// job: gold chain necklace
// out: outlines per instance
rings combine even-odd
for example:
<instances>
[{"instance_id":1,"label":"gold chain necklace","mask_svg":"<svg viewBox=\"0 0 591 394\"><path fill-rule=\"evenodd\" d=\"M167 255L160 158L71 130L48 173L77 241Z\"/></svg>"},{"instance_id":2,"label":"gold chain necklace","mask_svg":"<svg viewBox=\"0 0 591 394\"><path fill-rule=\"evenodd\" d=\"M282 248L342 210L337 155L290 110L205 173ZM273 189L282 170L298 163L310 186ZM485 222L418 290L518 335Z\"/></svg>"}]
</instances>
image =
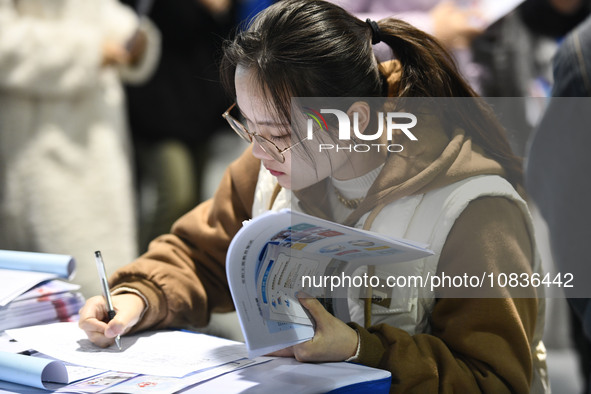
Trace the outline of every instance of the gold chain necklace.
<instances>
[{"instance_id":1,"label":"gold chain necklace","mask_svg":"<svg viewBox=\"0 0 591 394\"><path fill-rule=\"evenodd\" d=\"M340 203L341 203L346 207L352 210L355 210L363 200L365 198L348 199L342 195L338 189L334 187L334 189L336 196Z\"/></svg>"}]
</instances>

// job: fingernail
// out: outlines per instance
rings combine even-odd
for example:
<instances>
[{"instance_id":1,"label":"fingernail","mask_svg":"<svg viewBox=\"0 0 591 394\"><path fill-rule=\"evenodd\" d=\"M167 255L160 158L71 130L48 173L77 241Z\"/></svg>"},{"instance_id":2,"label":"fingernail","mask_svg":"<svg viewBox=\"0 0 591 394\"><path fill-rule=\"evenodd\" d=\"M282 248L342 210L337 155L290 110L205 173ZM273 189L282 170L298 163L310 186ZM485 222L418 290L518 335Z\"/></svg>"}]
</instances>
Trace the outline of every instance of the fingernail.
<instances>
[{"instance_id":1,"label":"fingernail","mask_svg":"<svg viewBox=\"0 0 591 394\"><path fill-rule=\"evenodd\" d=\"M105 337L112 338L118 335L118 334L114 328L113 327L109 327L105 330L104 335L107 336Z\"/></svg>"}]
</instances>

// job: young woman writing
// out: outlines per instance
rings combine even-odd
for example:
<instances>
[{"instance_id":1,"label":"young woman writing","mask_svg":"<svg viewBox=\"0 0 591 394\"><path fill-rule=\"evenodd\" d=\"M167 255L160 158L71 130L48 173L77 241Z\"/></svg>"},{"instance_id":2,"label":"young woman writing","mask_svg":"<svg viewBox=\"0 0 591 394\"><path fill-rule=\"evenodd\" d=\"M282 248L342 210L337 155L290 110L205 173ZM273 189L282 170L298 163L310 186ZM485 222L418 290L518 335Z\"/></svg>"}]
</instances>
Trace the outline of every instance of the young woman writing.
<instances>
[{"instance_id":1,"label":"young woman writing","mask_svg":"<svg viewBox=\"0 0 591 394\"><path fill-rule=\"evenodd\" d=\"M432 37L396 19L363 22L333 4L317 0L286 0L269 7L224 47L222 69L230 93L237 101L224 115L233 129L253 146L228 168L215 195L175 222L171 233L155 239L145 254L113 275L111 279L117 316L107 324L103 297L90 298L80 314L80 325L96 345L108 346L117 334L157 327L206 326L210 313L233 310L224 268L227 246L244 221L270 209L290 207L350 225L428 243L436 255L418 261L375 269L376 276L461 272L475 267L483 272L536 272L540 269L526 204L515 190L521 187L520 161L513 155L498 123L459 75L446 51ZM316 321L314 339L277 353L304 361L352 361L392 371L392 390L404 392L515 392L544 391L546 382L542 337L543 302L531 288L524 298L513 298L501 288L499 296L490 298L443 298L426 288L406 288L374 302L355 290L348 295L349 316L335 318L316 299L300 299ZM359 133L373 133L380 119L370 98L396 97L423 114L425 106L412 106L412 98L468 97L470 101L455 105L452 117L440 110L422 117L412 132L419 140L408 144L405 133L394 133L394 141L405 145L401 152L351 153L344 149L318 152L319 144L341 144L334 123L314 132L310 141L299 113L291 108L291 97L334 97L334 105L355 118ZM396 59L379 64L371 46L381 41L389 46Z\"/></svg>"}]
</instances>

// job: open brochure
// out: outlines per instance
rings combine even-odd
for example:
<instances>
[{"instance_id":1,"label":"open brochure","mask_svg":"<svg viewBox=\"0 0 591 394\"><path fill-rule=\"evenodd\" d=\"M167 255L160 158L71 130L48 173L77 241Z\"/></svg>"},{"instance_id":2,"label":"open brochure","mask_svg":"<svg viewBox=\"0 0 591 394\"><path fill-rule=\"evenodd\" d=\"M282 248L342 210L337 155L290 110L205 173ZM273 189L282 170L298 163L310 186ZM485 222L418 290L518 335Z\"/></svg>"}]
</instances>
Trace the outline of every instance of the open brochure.
<instances>
[{"instance_id":1,"label":"open brochure","mask_svg":"<svg viewBox=\"0 0 591 394\"><path fill-rule=\"evenodd\" d=\"M339 315L339 308L347 308L347 284L341 283L335 287L333 279L340 279L350 275L361 266L397 263L418 259L433 254L425 245L401 239L395 239L383 235L349 227L290 210L283 210L279 212L268 212L244 224L243 228L236 234L229 247L226 264L229 284L250 357L255 357L312 339L314 332L313 323L297 298L297 292L302 291L321 300L335 315Z\"/></svg>"}]
</instances>

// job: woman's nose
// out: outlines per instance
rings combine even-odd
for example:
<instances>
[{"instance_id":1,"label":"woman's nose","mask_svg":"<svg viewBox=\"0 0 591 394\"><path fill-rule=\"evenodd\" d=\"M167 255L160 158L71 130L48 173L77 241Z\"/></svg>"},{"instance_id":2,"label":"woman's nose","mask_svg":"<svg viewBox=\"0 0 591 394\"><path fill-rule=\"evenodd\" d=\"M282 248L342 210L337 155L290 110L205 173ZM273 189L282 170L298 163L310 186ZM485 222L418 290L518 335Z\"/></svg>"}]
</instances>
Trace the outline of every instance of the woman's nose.
<instances>
[{"instance_id":1,"label":"woman's nose","mask_svg":"<svg viewBox=\"0 0 591 394\"><path fill-rule=\"evenodd\" d=\"M252 148L253 156L260 160L273 160L273 157L268 154L254 138L253 139L252 144Z\"/></svg>"}]
</instances>

